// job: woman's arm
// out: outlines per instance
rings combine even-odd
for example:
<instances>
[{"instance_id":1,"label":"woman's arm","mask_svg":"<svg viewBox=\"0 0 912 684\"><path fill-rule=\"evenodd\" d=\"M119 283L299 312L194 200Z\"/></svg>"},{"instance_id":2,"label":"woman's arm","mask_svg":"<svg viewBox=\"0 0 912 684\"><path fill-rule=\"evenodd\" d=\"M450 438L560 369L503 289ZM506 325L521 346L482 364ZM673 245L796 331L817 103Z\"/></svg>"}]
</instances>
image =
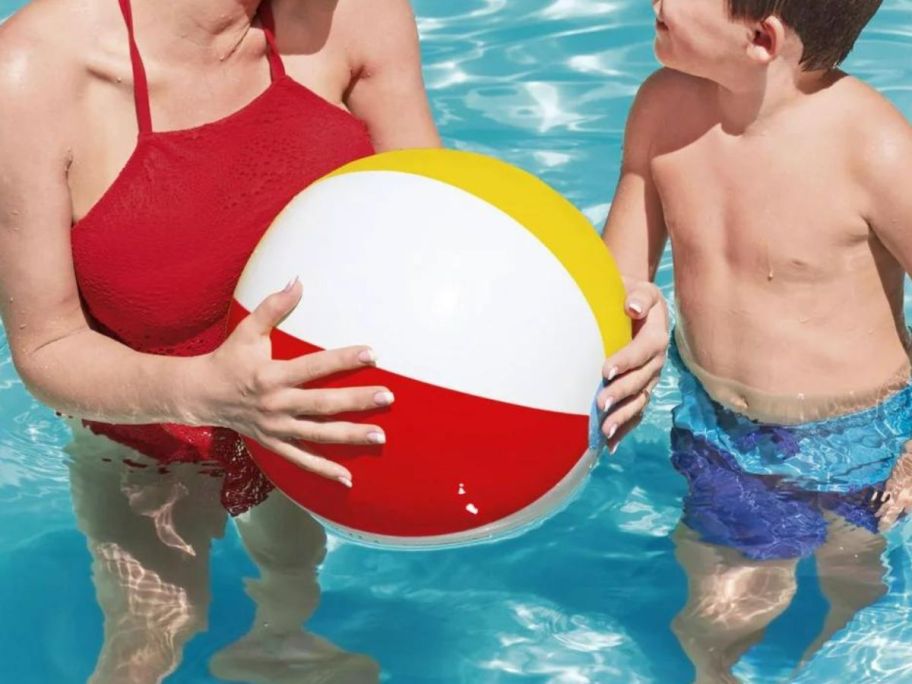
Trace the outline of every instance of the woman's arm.
<instances>
[{"instance_id":1,"label":"woman's arm","mask_svg":"<svg viewBox=\"0 0 912 684\"><path fill-rule=\"evenodd\" d=\"M346 101L350 110L367 124L377 151L413 148L439 147L441 143L430 109L421 70L421 57L415 18L407 0L349 0L344 15L355 77Z\"/></svg>"},{"instance_id":2,"label":"woman's arm","mask_svg":"<svg viewBox=\"0 0 912 684\"><path fill-rule=\"evenodd\" d=\"M624 277L636 281L650 281L654 278L667 238L661 201L651 173L651 160L656 136L661 124L662 103L667 75L661 70L649 78L641 87L629 115L626 128L620 177L609 215L603 233L604 241L611 251Z\"/></svg>"},{"instance_id":3,"label":"woman's arm","mask_svg":"<svg viewBox=\"0 0 912 684\"><path fill-rule=\"evenodd\" d=\"M79 133L72 114L84 87L85 70L68 58L46 23L37 28L25 11L0 27L0 312L16 368L29 390L49 406L70 415L106 422L136 424L167 422L226 426L249 435L296 464L350 486L351 474L346 468L303 450L297 440L331 443L374 444L383 434L377 426L325 421L329 415L372 409L390 402L385 387L371 387L336 390L303 390L298 385L343 370L373 365L373 353L362 347L324 352L289 361L272 361L269 332L299 300L302 288L298 283L266 299L215 353L194 358L175 358L139 353L91 329L80 303L74 272L70 238L72 210L67 175L70 159L69 142Z\"/></svg>"},{"instance_id":4,"label":"woman's arm","mask_svg":"<svg viewBox=\"0 0 912 684\"><path fill-rule=\"evenodd\" d=\"M0 309L16 368L30 391L49 405L66 413L102 420L146 422L173 420L181 415L172 387L186 382L173 360L138 355L90 329L80 305L73 269L70 240L71 204L67 181L73 105L83 84L78 73L49 41L38 39L37 44L29 45L29 20L16 16L0 30L0 271Z\"/></svg>"},{"instance_id":5,"label":"woman's arm","mask_svg":"<svg viewBox=\"0 0 912 684\"><path fill-rule=\"evenodd\" d=\"M634 340L606 361L604 371L606 386L597 399L605 414L603 432L612 451L626 434L636 426L661 373L668 341L668 321L664 299L656 286L652 284L667 238L661 203L650 169L652 152L661 119L662 101L669 75L662 70L648 79L641 88L628 118L620 178L603 234L604 241L616 260L628 291L626 310L633 322Z\"/></svg>"}]
</instances>

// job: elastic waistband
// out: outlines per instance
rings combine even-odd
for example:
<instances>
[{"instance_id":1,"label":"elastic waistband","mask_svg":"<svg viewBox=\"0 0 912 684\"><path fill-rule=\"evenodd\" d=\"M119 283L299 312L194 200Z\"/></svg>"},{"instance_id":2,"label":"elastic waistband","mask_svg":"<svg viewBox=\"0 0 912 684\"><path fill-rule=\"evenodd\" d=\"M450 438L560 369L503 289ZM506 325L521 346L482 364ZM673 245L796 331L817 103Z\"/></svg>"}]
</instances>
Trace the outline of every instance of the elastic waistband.
<instances>
[{"instance_id":1,"label":"elastic waistband","mask_svg":"<svg viewBox=\"0 0 912 684\"><path fill-rule=\"evenodd\" d=\"M679 327L675 327L673 336L674 346L683 365L699 382L711 399L732 411L756 422L780 425L792 425L829 419L865 410L875 406L909 386L912 379L912 366L908 361L885 382L877 387L836 396L807 394L787 395L775 395L710 373L697 364Z\"/></svg>"}]
</instances>

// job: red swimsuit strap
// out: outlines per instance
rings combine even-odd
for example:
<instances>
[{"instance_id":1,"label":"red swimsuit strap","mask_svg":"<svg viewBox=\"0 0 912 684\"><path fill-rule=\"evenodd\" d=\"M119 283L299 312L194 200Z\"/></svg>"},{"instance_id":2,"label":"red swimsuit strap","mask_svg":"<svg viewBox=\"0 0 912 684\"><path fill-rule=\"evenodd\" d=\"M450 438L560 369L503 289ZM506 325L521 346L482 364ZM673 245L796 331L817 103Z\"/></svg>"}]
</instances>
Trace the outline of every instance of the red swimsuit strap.
<instances>
[{"instance_id":1,"label":"red swimsuit strap","mask_svg":"<svg viewBox=\"0 0 912 684\"><path fill-rule=\"evenodd\" d=\"M140 133L148 133L152 131L152 126L147 79L144 67L135 41L130 0L118 0L125 21L128 33L134 82L134 96L138 125Z\"/></svg>"},{"instance_id":2,"label":"red swimsuit strap","mask_svg":"<svg viewBox=\"0 0 912 684\"><path fill-rule=\"evenodd\" d=\"M276 46L275 33L275 23L270 0L263 0L259 6L258 11L263 30L269 47L268 55L270 64L271 76L273 81L278 79L284 77L285 73L284 65L279 52Z\"/></svg>"},{"instance_id":3,"label":"red swimsuit strap","mask_svg":"<svg viewBox=\"0 0 912 684\"><path fill-rule=\"evenodd\" d=\"M152 132L152 123L148 83L145 69L135 39L131 6L129 0L118 0L127 27L134 83L134 99L139 130L141 134ZM268 55L270 66L271 79L275 81L285 75L284 65L276 46L275 37L275 25L270 0L263 0L258 11L268 46Z\"/></svg>"}]
</instances>

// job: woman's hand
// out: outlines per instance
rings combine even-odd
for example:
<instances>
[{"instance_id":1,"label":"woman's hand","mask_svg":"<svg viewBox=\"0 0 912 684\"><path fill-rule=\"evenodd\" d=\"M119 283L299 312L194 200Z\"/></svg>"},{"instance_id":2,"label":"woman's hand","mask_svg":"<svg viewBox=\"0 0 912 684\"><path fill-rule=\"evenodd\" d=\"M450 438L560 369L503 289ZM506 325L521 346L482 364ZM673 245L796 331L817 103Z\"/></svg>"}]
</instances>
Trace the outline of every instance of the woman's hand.
<instances>
[{"instance_id":1,"label":"woman's hand","mask_svg":"<svg viewBox=\"0 0 912 684\"><path fill-rule=\"evenodd\" d=\"M342 372L375 365L375 355L369 347L353 347L310 354L286 361L272 360L270 333L296 306L302 294L302 288L297 278L283 290L268 297L234 331L218 350L205 357L206 369L202 380L211 388L201 422L230 428L254 439L267 448L303 468L351 488L353 479L350 471L339 464L309 452L299 441L324 444L376 445L385 443L386 438L382 429L373 425L328 420L335 414L373 410L390 405L395 398L386 387L357 387L338 389L303 389L301 385Z\"/></svg>"},{"instance_id":2,"label":"woman's hand","mask_svg":"<svg viewBox=\"0 0 912 684\"><path fill-rule=\"evenodd\" d=\"M613 454L622 439L639 424L652 392L658 382L665 360L669 339L668 315L664 298L659 290L652 282L623 279L628 292L625 309L633 321L634 336L632 342L606 360L603 372L607 386L598 394L597 402L604 416L602 431L608 443L609 449Z\"/></svg>"}]
</instances>

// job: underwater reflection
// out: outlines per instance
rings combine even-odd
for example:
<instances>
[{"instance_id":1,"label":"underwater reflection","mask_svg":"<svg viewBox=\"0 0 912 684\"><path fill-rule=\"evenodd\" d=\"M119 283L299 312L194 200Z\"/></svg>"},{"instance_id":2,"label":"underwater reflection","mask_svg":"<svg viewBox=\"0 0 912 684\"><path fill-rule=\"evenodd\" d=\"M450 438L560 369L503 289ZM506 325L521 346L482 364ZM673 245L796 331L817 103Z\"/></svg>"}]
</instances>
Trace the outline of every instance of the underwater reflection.
<instances>
[{"instance_id":1,"label":"underwater reflection","mask_svg":"<svg viewBox=\"0 0 912 684\"><path fill-rule=\"evenodd\" d=\"M221 480L196 464L174 464L165 469L136 452L90 432L72 420L73 440L67 448L73 505L79 528L88 540L97 599L104 618L103 640L90 682L102 684L110 682L159 682L179 667L184 646L195 635L206 630L211 597L209 564L212 542L224 535L227 516L219 500ZM216 653L208 664L212 675L222 680L261 683L371 684L379 681L379 665L365 655L349 653L303 628L319 603L318 569L326 554L326 536L322 527L306 512L276 490L266 501L235 520L243 544L259 571L259 578L245 580L246 592L256 606L254 622L245 636Z\"/></svg>"},{"instance_id":2,"label":"underwater reflection","mask_svg":"<svg viewBox=\"0 0 912 684\"><path fill-rule=\"evenodd\" d=\"M739 682L732 671L748 650L762 640L767 626L790 606L798 589L796 570L799 559L813 555L820 592L827 602L827 612L819 633L806 647L793 676L863 609L874 604L887 593L885 561L886 540L878 530L878 522L886 519L881 487L869 487L850 499L843 498L841 508L820 496L799 500L785 478L739 474L738 481L716 482L711 494L701 496L700 478L708 476L710 466L705 462L687 472L690 485L682 522L673 534L676 559L687 576L688 601L672 623L672 629L695 668L697 683ZM911 492L912 457L907 446L886 486L888 491ZM694 454L692 437L675 430L671 439L678 450L684 442L691 447L690 456ZM684 455L677 450L673 458L680 469ZM862 513L872 524L863 525Z\"/></svg>"}]
</instances>

